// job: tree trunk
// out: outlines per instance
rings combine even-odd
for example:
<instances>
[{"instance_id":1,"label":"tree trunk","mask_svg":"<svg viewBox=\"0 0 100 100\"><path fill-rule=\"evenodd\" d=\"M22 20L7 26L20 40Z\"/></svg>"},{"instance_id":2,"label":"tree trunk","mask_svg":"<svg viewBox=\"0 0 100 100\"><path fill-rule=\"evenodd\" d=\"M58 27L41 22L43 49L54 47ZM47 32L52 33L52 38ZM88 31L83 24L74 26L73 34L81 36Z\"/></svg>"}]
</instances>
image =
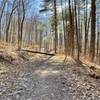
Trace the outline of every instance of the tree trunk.
<instances>
[{"instance_id":1,"label":"tree trunk","mask_svg":"<svg viewBox=\"0 0 100 100\"><path fill-rule=\"evenodd\" d=\"M62 14L63 26L64 38L64 44L65 52L65 56L67 56L67 51L66 38L66 28L64 18L64 13L62 5L62 1L60 2L61 4ZM65 10L66 10L66 9L65 8Z\"/></svg>"},{"instance_id":2,"label":"tree trunk","mask_svg":"<svg viewBox=\"0 0 100 100\"><path fill-rule=\"evenodd\" d=\"M76 4L76 0L74 0L75 5L74 3L75 7L75 17L76 29L76 35L77 47L77 60L79 60L80 54L79 41L79 36L77 23L77 15Z\"/></svg>"},{"instance_id":3,"label":"tree trunk","mask_svg":"<svg viewBox=\"0 0 100 100\"><path fill-rule=\"evenodd\" d=\"M84 6L84 21L85 23L84 22L85 28L85 41L84 52L85 56L87 52L87 45L88 39L87 26L87 0L83 1L85 2L84 5L85 7L86 5L86 9Z\"/></svg>"},{"instance_id":4,"label":"tree trunk","mask_svg":"<svg viewBox=\"0 0 100 100\"><path fill-rule=\"evenodd\" d=\"M3 14L6 4L7 0L4 0L3 2L3 6L1 10L0 17L0 41L1 39L1 23Z\"/></svg>"},{"instance_id":5,"label":"tree trunk","mask_svg":"<svg viewBox=\"0 0 100 100\"><path fill-rule=\"evenodd\" d=\"M15 6L15 2L16 2L16 0L13 1L13 6L12 7L11 13L10 13L9 20L8 20L8 24L6 29L6 42L8 42L9 39L8 39L9 37L8 37L9 36L9 28L10 28L11 18L12 18L12 16L15 9L16 9L17 6ZM15 6L15 7L14 6Z\"/></svg>"},{"instance_id":6,"label":"tree trunk","mask_svg":"<svg viewBox=\"0 0 100 100\"><path fill-rule=\"evenodd\" d=\"M54 28L55 34L54 47L55 53L57 53L58 44L58 40L57 27L57 13L56 4L56 0L54 0Z\"/></svg>"},{"instance_id":7,"label":"tree trunk","mask_svg":"<svg viewBox=\"0 0 100 100\"><path fill-rule=\"evenodd\" d=\"M91 33L90 46L90 53L91 61L93 61L95 56L95 35L96 27L95 29L96 25L96 0L91 0Z\"/></svg>"},{"instance_id":8,"label":"tree trunk","mask_svg":"<svg viewBox=\"0 0 100 100\"><path fill-rule=\"evenodd\" d=\"M70 54L73 58L74 54L74 17L73 19L74 14L72 13L71 6L71 1L69 0L69 17L70 27L69 40L70 41L69 48L69 56Z\"/></svg>"}]
</instances>

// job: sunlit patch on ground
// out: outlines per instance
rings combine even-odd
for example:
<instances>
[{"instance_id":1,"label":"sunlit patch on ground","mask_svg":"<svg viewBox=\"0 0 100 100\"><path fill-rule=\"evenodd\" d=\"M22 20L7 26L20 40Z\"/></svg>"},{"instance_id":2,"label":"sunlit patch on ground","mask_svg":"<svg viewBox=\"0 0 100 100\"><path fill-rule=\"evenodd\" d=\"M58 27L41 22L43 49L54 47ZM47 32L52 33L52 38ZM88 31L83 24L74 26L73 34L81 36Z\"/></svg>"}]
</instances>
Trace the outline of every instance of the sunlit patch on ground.
<instances>
[{"instance_id":1,"label":"sunlit patch on ground","mask_svg":"<svg viewBox=\"0 0 100 100\"><path fill-rule=\"evenodd\" d=\"M4 74L8 72L9 70L10 69L0 64L0 74Z\"/></svg>"},{"instance_id":2,"label":"sunlit patch on ground","mask_svg":"<svg viewBox=\"0 0 100 100\"><path fill-rule=\"evenodd\" d=\"M56 75L60 73L60 71L56 70L48 69L44 69L46 70L37 70L33 73L36 74L42 77L47 77L49 75Z\"/></svg>"}]
</instances>

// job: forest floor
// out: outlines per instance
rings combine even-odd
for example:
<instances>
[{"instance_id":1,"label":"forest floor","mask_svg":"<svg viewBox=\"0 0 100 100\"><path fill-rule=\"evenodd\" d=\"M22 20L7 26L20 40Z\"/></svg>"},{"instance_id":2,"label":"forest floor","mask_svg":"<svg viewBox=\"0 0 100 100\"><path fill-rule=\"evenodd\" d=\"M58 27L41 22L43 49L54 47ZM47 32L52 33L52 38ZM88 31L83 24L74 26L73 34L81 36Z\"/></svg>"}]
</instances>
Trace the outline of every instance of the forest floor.
<instances>
[{"instance_id":1,"label":"forest floor","mask_svg":"<svg viewBox=\"0 0 100 100\"><path fill-rule=\"evenodd\" d=\"M50 56L37 54L31 53L14 51L10 53L9 54L7 49L7 51L1 50L0 53L0 100L100 100L100 79L96 79L89 76L85 68L80 65L73 60L69 58L64 63L64 57L62 56Z\"/></svg>"}]
</instances>

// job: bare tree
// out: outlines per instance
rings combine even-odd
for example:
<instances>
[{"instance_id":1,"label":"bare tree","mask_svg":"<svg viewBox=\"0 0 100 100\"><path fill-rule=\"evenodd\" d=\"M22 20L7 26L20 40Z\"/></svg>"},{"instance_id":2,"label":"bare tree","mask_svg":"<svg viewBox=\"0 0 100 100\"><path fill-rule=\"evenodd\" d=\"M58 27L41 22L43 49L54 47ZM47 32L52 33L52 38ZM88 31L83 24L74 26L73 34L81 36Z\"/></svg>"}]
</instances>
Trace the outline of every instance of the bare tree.
<instances>
[{"instance_id":1,"label":"bare tree","mask_svg":"<svg viewBox=\"0 0 100 100\"><path fill-rule=\"evenodd\" d=\"M16 0L14 0L13 3L11 12L8 20L8 24L6 30L6 42L8 42L9 38L8 40L9 29L12 16L14 11L17 7L16 2Z\"/></svg>"},{"instance_id":2,"label":"bare tree","mask_svg":"<svg viewBox=\"0 0 100 100\"><path fill-rule=\"evenodd\" d=\"M96 28L96 0L91 0L91 34L90 47L90 53L91 61L93 61L95 56L95 38L96 34L95 36Z\"/></svg>"},{"instance_id":3,"label":"bare tree","mask_svg":"<svg viewBox=\"0 0 100 100\"><path fill-rule=\"evenodd\" d=\"M1 38L1 23L3 14L6 4L7 0L3 0L1 4L2 5L4 6L0 8L2 8L0 14L0 40Z\"/></svg>"},{"instance_id":4,"label":"bare tree","mask_svg":"<svg viewBox=\"0 0 100 100\"><path fill-rule=\"evenodd\" d=\"M22 45L22 37L23 31L23 27L25 16L25 8L24 1L22 0L20 1L18 1L18 50L20 50ZM22 6L22 11L20 14L21 8L20 7ZM22 12L22 20L21 18L21 14ZM21 4L22 4L22 5L21 6Z\"/></svg>"}]
</instances>

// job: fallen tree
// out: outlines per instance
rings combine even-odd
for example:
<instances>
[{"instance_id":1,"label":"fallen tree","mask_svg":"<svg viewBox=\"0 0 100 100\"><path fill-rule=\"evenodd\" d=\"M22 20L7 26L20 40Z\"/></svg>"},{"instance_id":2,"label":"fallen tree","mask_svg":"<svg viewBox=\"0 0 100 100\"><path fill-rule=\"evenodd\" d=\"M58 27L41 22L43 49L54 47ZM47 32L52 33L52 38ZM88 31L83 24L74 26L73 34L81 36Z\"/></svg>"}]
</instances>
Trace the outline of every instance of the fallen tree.
<instances>
[{"instance_id":1,"label":"fallen tree","mask_svg":"<svg viewBox=\"0 0 100 100\"><path fill-rule=\"evenodd\" d=\"M75 60L76 62L86 69L87 73L92 77L96 78L100 78L100 66L98 65L94 65L88 62L84 61L79 61Z\"/></svg>"},{"instance_id":2,"label":"fallen tree","mask_svg":"<svg viewBox=\"0 0 100 100\"><path fill-rule=\"evenodd\" d=\"M37 51L26 50L22 49L22 51L24 51L32 53L36 53L48 55L53 56L55 56L55 54L51 53L49 53Z\"/></svg>"}]
</instances>

